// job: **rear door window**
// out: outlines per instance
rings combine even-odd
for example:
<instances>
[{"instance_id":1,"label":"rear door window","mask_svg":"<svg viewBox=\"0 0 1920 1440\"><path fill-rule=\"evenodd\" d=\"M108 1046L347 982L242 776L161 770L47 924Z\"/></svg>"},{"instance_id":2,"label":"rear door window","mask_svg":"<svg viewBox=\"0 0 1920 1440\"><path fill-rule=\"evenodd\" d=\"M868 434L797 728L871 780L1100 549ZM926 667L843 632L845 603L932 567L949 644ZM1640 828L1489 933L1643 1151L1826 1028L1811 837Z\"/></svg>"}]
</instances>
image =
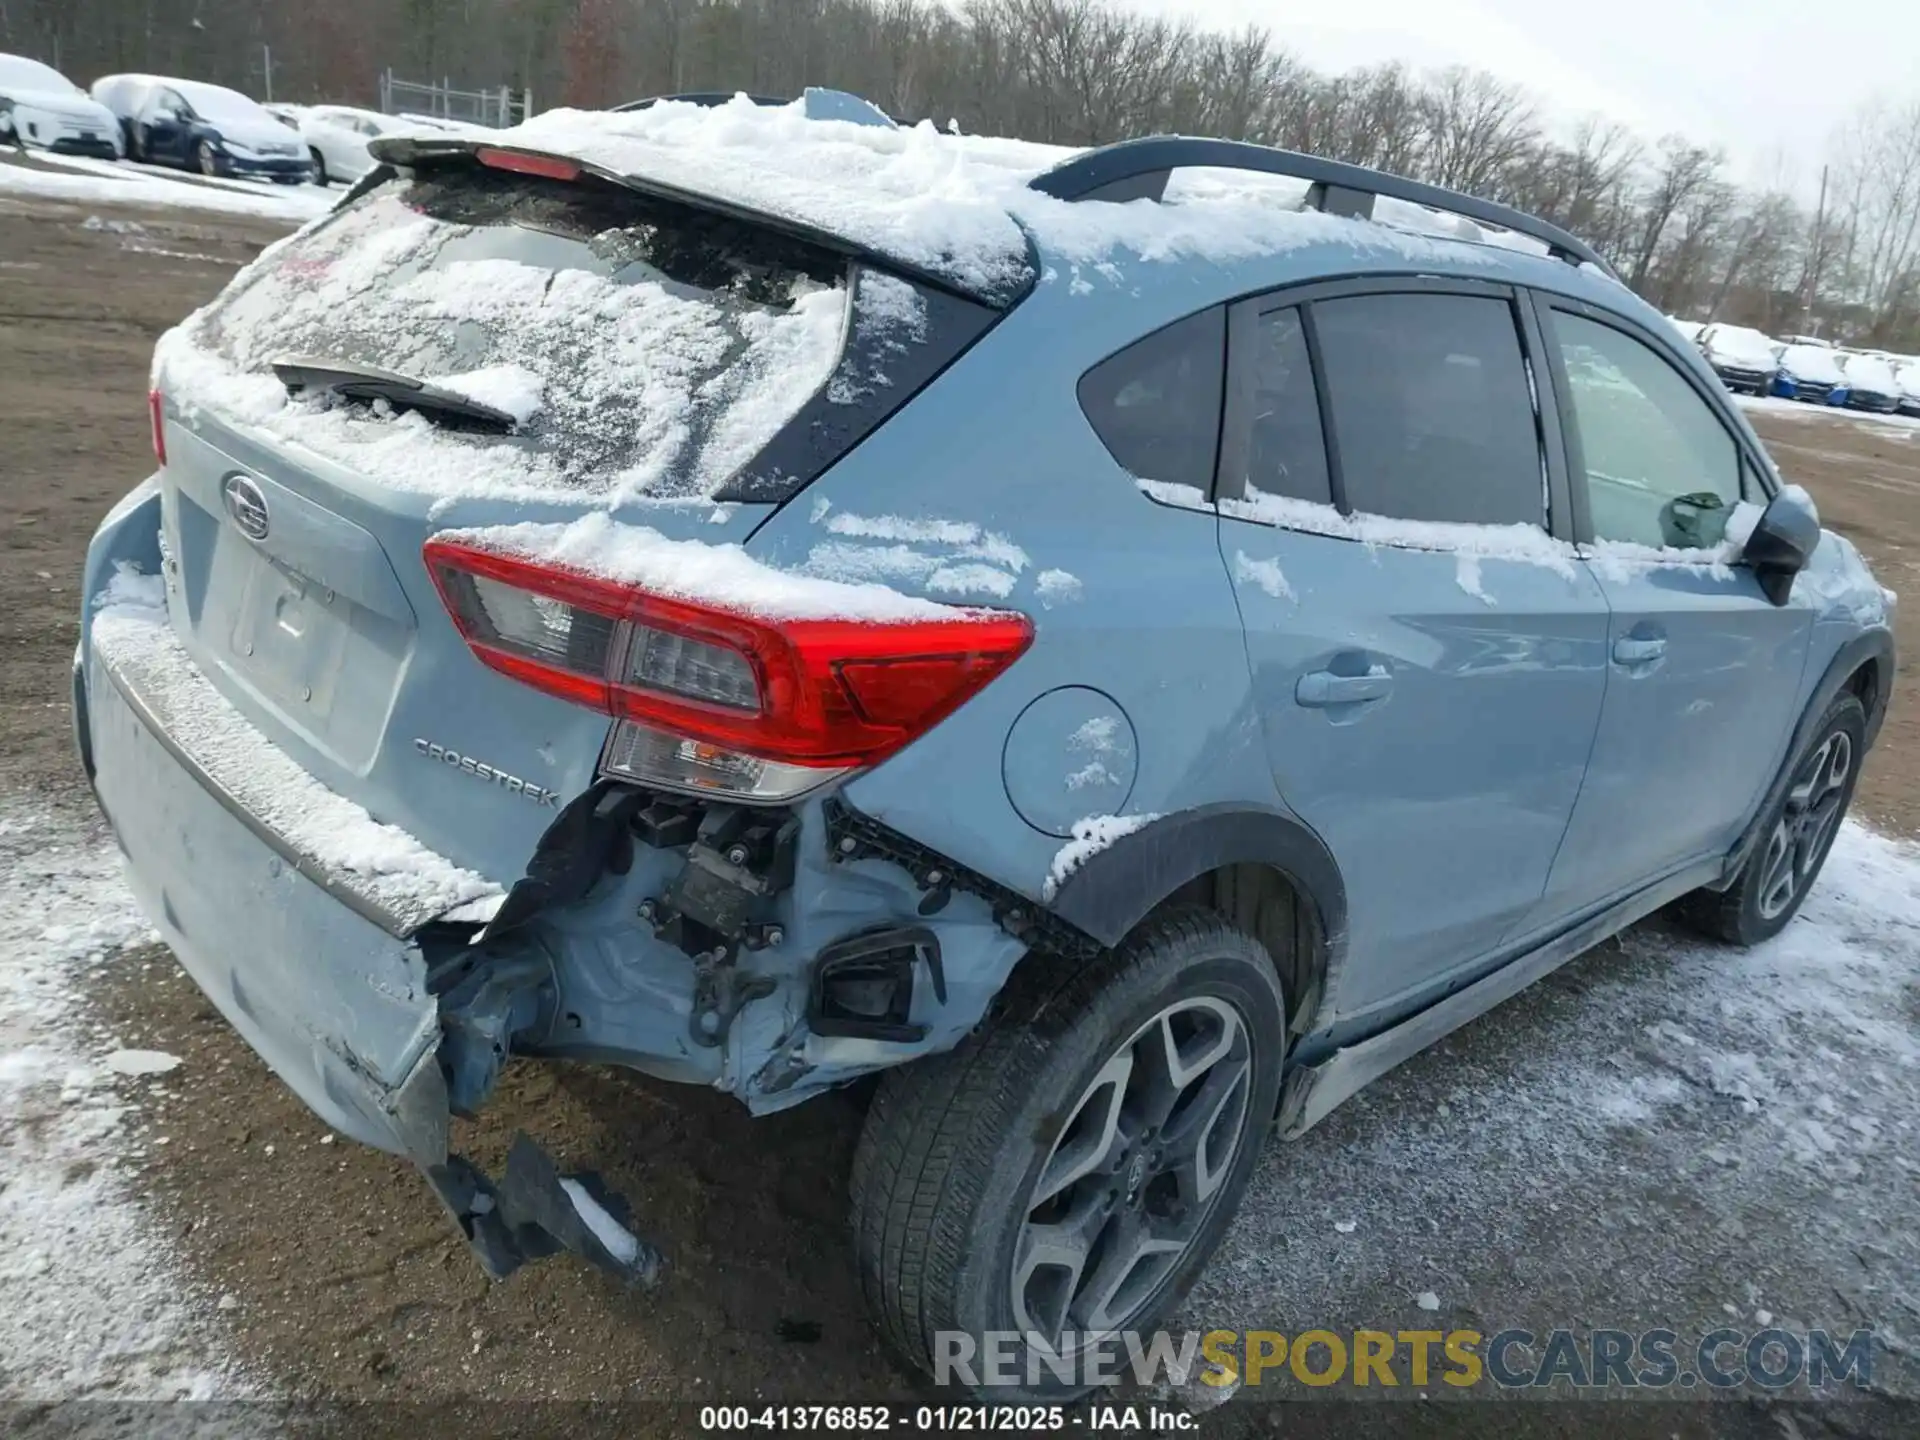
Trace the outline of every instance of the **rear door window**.
<instances>
[{"instance_id":1,"label":"rear door window","mask_svg":"<svg viewBox=\"0 0 1920 1440\"><path fill-rule=\"evenodd\" d=\"M1346 296L1312 304L1347 510L1409 520L1546 526L1545 476L1532 393L1513 305L1506 298L1440 293L1384 293Z\"/></svg>"},{"instance_id":2,"label":"rear door window","mask_svg":"<svg viewBox=\"0 0 1920 1440\"><path fill-rule=\"evenodd\" d=\"M169 394L184 385L217 412L269 415L272 427L367 475L418 489L423 476L442 474L469 490L505 487L667 495L713 494L824 387L840 356L847 327L850 268L845 258L739 220L659 200L598 180L565 181L458 164L391 181L264 257L164 348ZM376 367L446 388L516 417L510 436L458 434L382 404L280 399L273 362L294 358Z\"/></svg>"},{"instance_id":3,"label":"rear door window","mask_svg":"<svg viewBox=\"0 0 1920 1440\"><path fill-rule=\"evenodd\" d=\"M1149 335L1108 358L1083 376L1077 389L1083 412L1115 460L1138 479L1194 487L1204 495L1211 493L1220 429L1225 349L1225 311L1217 307L1186 318Z\"/></svg>"},{"instance_id":4,"label":"rear door window","mask_svg":"<svg viewBox=\"0 0 1920 1440\"><path fill-rule=\"evenodd\" d=\"M1243 459L1245 490L1324 504L1332 502L1330 475L1319 403L1300 308L1286 307L1260 313L1245 330L1236 326L1232 384L1238 389L1246 439ZM1249 343L1250 354L1237 353L1241 344Z\"/></svg>"}]
</instances>

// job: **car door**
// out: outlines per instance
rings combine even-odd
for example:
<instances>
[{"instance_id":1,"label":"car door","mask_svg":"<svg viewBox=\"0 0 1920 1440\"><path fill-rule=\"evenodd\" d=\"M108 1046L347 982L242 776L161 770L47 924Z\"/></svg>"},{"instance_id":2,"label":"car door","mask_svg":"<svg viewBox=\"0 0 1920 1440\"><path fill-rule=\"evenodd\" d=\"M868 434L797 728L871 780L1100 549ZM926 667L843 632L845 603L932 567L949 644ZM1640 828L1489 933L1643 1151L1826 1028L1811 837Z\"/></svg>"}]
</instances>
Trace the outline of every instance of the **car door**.
<instances>
[{"instance_id":1,"label":"car door","mask_svg":"<svg viewBox=\"0 0 1920 1440\"><path fill-rule=\"evenodd\" d=\"M1607 610L1597 584L1556 530L1570 525L1556 417L1534 401L1539 336L1509 287L1408 278L1285 291L1238 305L1229 324L1229 382L1217 485L1222 552L1239 598L1267 750L1281 796L1329 847L1347 885L1351 957L1334 996L1341 1016L1416 999L1488 961L1515 923L1538 903L1580 787L1603 696Z\"/></svg>"},{"instance_id":2,"label":"car door","mask_svg":"<svg viewBox=\"0 0 1920 1440\"><path fill-rule=\"evenodd\" d=\"M359 178L367 164L363 137L359 134L357 120L339 111L321 109L312 113L305 136L310 146L320 151L329 177L349 183Z\"/></svg>"},{"instance_id":3,"label":"car door","mask_svg":"<svg viewBox=\"0 0 1920 1440\"><path fill-rule=\"evenodd\" d=\"M1724 397L1652 332L1602 310L1558 297L1538 300L1567 451L1576 526L1583 542L1583 566L1605 593L1611 613L1606 694L1587 778L1540 913L1545 920L1626 894L1694 860L1727 850L1776 770L1791 724L1811 634L1811 608L1803 598L1774 606L1744 563L1728 563L1725 532L1741 500L1762 505L1771 495L1770 470L1728 413Z\"/></svg>"},{"instance_id":4,"label":"car door","mask_svg":"<svg viewBox=\"0 0 1920 1440\"><path fill-rule=\"evenodd\" d=\"M191 151L191 110L183 97L174 90L156 85L148 91L141 115L145 154L148 159L177 164L186 163Z\"/></svg>"}]
</instances>

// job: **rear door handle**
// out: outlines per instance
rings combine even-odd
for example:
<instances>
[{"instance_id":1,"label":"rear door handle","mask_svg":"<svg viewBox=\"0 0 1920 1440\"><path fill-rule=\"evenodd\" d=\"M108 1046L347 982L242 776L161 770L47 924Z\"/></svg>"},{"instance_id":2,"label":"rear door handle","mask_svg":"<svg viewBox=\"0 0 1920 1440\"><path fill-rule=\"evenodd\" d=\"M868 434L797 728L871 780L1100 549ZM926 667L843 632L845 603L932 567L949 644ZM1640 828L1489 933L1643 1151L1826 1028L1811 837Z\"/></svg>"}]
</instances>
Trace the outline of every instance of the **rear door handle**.
<instances>
[{"instance_id":1,"label":"rear door handle","mask_svg":"<svg viewBox=\"0 0 1920 1440\"><path fill-rule=\"evenodd\" d=\"M1621 665L1636 665L1649 663L1664 657L1667 644L1665 638L1643 638L1627 636L1615 641L1612 651L1613 659Z\"/></svg>"},{"instance_id":2,"label":"rear door handle","mask_svg":"<svg viewBox=\"0 0 1920 1440\"><path fill-rule=\"evenodd\" d=\"M1389 694L1393 684L1391 675L1379 672L1358 676L1340 675L1326 670L1303 675L1296 684L1295 699L1303 707L1318 708L1380 700Z\"/></svg>"}]
</instances>

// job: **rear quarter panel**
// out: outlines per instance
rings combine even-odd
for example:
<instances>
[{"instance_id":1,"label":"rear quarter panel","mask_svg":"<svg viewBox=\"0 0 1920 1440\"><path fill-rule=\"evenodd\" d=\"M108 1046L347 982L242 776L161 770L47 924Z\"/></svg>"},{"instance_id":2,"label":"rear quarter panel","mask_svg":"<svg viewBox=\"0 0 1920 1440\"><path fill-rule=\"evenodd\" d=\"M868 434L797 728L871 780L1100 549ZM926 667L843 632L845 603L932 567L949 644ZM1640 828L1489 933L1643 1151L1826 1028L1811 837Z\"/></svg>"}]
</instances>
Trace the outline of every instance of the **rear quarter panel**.
<instances>
[{"instance_id":1,"label":"rear quarter panel","mask_svg":"<svg viewBox=\"0 0 1920 1440\"><path fill-rule=\"evenodd\" d=\"M1155 503L1113 460L1078 408L1075 386L1086 368L1155 326L1208 303L1191 285L1162 285L1124 305L1079 292L1056 275L897 416L769 521L749 547L774 566L852 577L865 575L934 600L1017 609L1033 618L1036 642L1013 668L921 740L847 786L846 799L873 817L1028 896L1040 897L1063 838L1028 825L1009 798L1002 771L1023 758L1009 753L1009 734L1027 706L1061 686L1091 686L1123 709L1136 738L1137 774L1119 812L1143 817L1222 800L1277 802L1264 763L1236 604L1220 557L1214 516Z\"/></svg>"}]
</instances>

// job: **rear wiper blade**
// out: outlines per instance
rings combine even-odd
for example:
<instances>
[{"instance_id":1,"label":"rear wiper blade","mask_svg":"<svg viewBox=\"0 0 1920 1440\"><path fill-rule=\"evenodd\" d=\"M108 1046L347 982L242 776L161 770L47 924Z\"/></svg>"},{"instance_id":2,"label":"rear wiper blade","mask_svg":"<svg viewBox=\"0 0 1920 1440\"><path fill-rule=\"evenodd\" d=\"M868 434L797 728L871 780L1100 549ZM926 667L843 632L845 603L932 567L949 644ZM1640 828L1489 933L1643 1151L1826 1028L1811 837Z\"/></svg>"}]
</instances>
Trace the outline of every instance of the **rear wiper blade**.
<instances>
[{"instance_id":1,"label":"rear wiper blade","mask_svg":"<svg viewBox=\"0 0 1920 1440\"><path fill-rule=\"evenodd\" d=\"M450 421L459 426L506 434L516 428L515 416L430 382L370 365L322 358L292 357L270 362L290 395L309 393L337 395L343 399L365 401L384 400L398 409L417 410L433 419Z\"/></svg>"}]
</instances>

